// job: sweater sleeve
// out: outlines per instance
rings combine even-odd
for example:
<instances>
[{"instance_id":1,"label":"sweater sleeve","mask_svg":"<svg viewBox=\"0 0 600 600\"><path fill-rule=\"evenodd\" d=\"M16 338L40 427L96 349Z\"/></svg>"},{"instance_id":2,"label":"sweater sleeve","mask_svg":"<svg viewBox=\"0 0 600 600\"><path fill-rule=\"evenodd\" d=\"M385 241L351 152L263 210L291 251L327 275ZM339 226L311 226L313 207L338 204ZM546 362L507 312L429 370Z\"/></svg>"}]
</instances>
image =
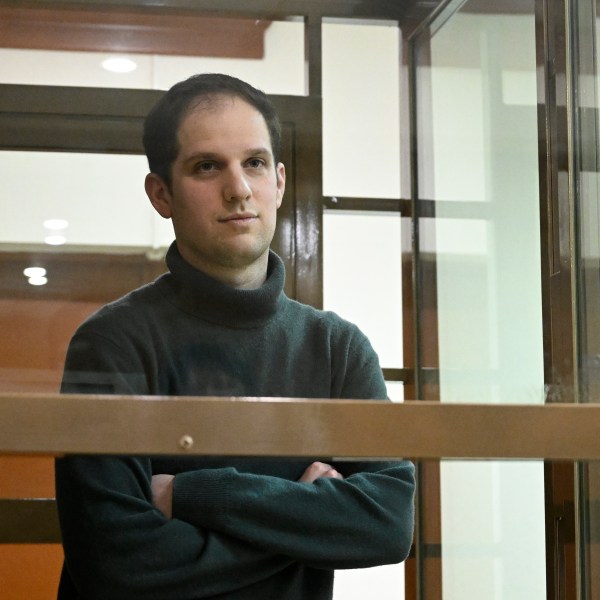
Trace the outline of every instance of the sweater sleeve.
<instances>
[{"instance_id":1,"label":"sweater sleeve","mask_svg":"<svg viewBox=\"0 0 600 600\"><path fill-rule=\"evenodd\" d=\"M239 473L234 469L218 469L186 472L175 476L173 512L175 518L233 536L267 552L286 555L309 566L327 569L358 568L399 562L405 559L410 549L413 531L414 468L411 463L403 461L378 471L356 473L344 479L320 478L311 483L301 483L268 476Z\"/></svg>"},{"instance_id":2,"label":"sweater sleeve","mask_svg":"<svg viewBox=\"0 0 600 600\"><path fill-rule=\"evenodd\" d=\"M290 557L278 556L226 533L193 525L176 519L168 520L152 506L151 483L151 462L149 458L68 456L57 460L55 467L57 503L68 573L82 596L87 599L146 600L196 599L231 593L266 579L291 564ZM119 348L107 340L77 336L71 344L66 363L63 392L144 393L142 369L119 358Z\"/></svg>"},{"instance_id":3,"label":"sweater sleeve","mask_svg":"<svg viewBox=\"0 0 600 600\"><path fill-rule=\"evenodd\" d=\"M409 461L357 463L340 462L335 465L346 479L319 478L311 484L236 472L233 468L186 472L175 476L173 503L173 515L187 522L235 536L266 551L286 555L309 566L327 569L358 568L400 562L408 556L413 537L415 479L413 466ZM386 389L378 359L368 340L355 326L347 324L340 328L332 368L332 397L387 400Z\"/></svg>"},{"instance_id":4,"label":"sweater sleeve","mask_svg":"<svg viewBox=\"0 0 600 600\"><path fill-rule=\"evenodd\" d=\"M137 458L67 457L56 461L57 501L67 568L72 579L82 596L91 600L179 599L183 600L210 597L233 592L262 580L280 571L292 562L289 558L278 556L222 532L204 529L176 519L168 520L152 506L150 487L150 460Z\"/></svg>"}]
</instances>

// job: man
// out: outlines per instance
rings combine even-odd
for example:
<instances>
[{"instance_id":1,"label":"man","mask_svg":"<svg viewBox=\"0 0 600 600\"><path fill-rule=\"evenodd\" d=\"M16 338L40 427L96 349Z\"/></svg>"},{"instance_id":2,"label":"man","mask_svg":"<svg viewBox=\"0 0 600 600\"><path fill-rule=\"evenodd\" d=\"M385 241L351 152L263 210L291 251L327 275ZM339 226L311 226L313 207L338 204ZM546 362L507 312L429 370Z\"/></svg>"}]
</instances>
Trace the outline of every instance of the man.
<instances>
[{"instance_id":1,"label":"man","mask_svg":"<svg viewBox=\"0 0 600 600\"><path fill-rule=\"evenodd\" d=\"M159 215L172 219L176 238L167 255L169 273L100 310L79 328L69 346L62 391L128 394L311 397L386 399L386 392L377 357L360 330L332 313L321 312L288 299L283 292L283 262L269 249L285 187L285 166L278 161L280 131L276 115L266 96L242 81L223 75L198 75L174 86L151 111L145 123L144 142L151 172L146 179L146 192ZM405 560L412 540L414 472L410 462L333 464L316 458L312 461L185 457L67 457L56 462L57 501L66 557L58 599L146 600L245 599L308 600L331 599L334 569L364 567Z\"/></svg>"}]
</instances>

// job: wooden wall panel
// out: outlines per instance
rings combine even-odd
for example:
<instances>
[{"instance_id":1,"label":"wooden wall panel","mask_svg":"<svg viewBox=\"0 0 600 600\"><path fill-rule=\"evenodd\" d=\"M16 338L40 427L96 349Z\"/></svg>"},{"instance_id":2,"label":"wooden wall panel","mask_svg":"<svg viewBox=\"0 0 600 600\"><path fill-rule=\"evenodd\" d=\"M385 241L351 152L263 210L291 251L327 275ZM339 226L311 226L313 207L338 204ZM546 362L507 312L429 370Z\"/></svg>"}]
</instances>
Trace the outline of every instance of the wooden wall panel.
<instances>
[{"instance_id":1,"label":"wooden wall panel","mask_svg":"<svg viewBox=\"0 0 600 600\"><path fill-rule=\"evenodd\" d=\"M39 457L35 456L0 456L0 498L51 498L55 497L53 466L53 458L46 456Z\"/></svg>"},{"instance_id":2,"label":"wooden wall panel","mask_svg":"<svg viewBox=\"0 0 600 600\"><path fill-rule=\"evenodd\" d=\"M0 330L2 334L2 342L0 346L0 389L5 392L12 391L35 392L58 392L67 345L76 328L84 319L98 308L99 304L90 302L72 302L63 300L23 299L0 299Z\"/></svg>"},{"instance_id":3,"label":"wooden wall panel","mask_svg":"<svg viewBox=\"0 0 600 600\"><path fill-rule=\"evenodd\" d=\"M5 600L51 600L56 597L63 557L62 547L57 544L41 544L31 545L5 544L0 546L0 599Z\"/></svg>"},{"instance_id":4,"label":"wooden wall panel","mask_svg":"<svg viewBox=\"0 0 600 600\"><path fill-rule=\"evenodd\" d=\"M79 323L98 307L99 303L38 299L0 299L0 390L5 391L57 392L59 388L66 349L71 336ZM58 544L0 544L0 599L5 600L47 600L55 597L63 558L62 547ZM0 498L53 498L55 494L54 485L53 459L49 457L0 456Z\"/></svg>"},{"instance_id":5,"label":"wooden wall panel","mask_svg":"<svg viewBox=\"0 0 600 600\"><path fill-rule=\"evenodd\" d=\"M261 59L264 54L264 33L270 24L267 20L208 17L196 14L177 14L152 11L111 11L50 8L30 8L0 7L0 47L68 51L91 51L156 54L213 57Z\"/></svg>"},{"instance_id":6,"label":"wooden wall panel","mask_svg":"<svg viewBox=\"0 0 600 600\"><path fill-rule=\"evenodd\" d=\"M142 257L35 253L1 253L0 261L0 391L5 392L57 393L59 389L67 346L78 325L104 303L152 279L166 268L161 261L149 261ZM55 597L63 558L62 547L58 544L0 544L0 600L47 600ZM47 456L0 456L0 498L51 498L55 497L53 459ZM48 285L37 288L29 285L22 273L23 268L32 264L47 267L52 274Z\"/></svg>"}]
</instances>

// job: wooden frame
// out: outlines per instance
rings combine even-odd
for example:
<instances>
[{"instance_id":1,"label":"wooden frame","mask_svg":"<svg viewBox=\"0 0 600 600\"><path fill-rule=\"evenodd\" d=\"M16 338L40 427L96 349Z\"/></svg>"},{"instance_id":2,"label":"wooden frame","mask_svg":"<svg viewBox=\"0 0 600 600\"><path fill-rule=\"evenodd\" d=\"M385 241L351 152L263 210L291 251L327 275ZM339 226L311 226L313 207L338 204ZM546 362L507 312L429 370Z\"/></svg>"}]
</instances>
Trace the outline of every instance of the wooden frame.
<instances>
[{"instance_id":1,"label":"wooden frame","mask_svg":"<svg viewBox=\"0 0 600 600\"><path fill-rule=\"evenodd\" d=\"M166 15L155 12L92 10L81 10L50 7L46 8L28 8L0 6L0 47L51 50L139 53L192 56L211 56L233 58L262 58L264 51L264 33L271 23L266 20L207 17L203 15Z\"/></svg>"},{"instance_id":2,"label":"wooden frame","mask_svg":"<svg viewBox=\"0 0 600 600\"><path fill-rule=\"evenodd\" d=\"M27 8L37 8L56 7L86 10L136 10L160 13L168 12L190 14L222 15L232 17L240 17L274 19L285 19L292 15L300 16L377 19L398 19L413 10L415 6L422 2L411 1L399 3L395 0L287 0L283 1L263 0L161 0L160 5L150 0L0 0L0 6ZM424 4L432 5L431 1ZM433 4L439 3L434 0Z\"/></svg>"}]
</instances>

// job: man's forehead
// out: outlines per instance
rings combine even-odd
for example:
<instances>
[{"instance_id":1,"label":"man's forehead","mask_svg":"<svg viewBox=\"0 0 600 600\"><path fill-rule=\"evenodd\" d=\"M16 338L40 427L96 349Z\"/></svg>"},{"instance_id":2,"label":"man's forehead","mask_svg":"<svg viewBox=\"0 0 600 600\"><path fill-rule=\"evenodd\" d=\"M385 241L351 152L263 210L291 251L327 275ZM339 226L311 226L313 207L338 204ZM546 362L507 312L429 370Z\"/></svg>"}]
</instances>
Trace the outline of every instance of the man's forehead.
<instances>
[{"instance_id":1,"label":"man's forehead","mask_svg":"<svg viewBox=\"0 0 600 600\"><path fill-rule=\"evenodd\" d=\"M206 110L215 110L225 105L232 105L237 101L243 102L249 106L252 106L242 98L234 94L217 93L219 94L201 94L191 99L184 113L184 117L195 111Z\"/></svg>"},{"instance_id":2,"label":"man's forehead","mask_svg":"<svg viewBox=\"0 0 600 600\"><path fill-rule=\"evenodd\" d=\"M217 94L215 95L199 96L191 101L181 117L178 130L180 131L183 124L192 116L201 116L214 114L224 109L231 109L237 107L249 110L249 114L253 115L254 118L258 118L268 132L268 127L264 116L257 107L252 104L245 99L236 95Z\"/></svg>"},{"instance_id":3,"label":"man's forehead","mask_svg":"<svg viewBox=\"0 0 600 600\"><path fill-rule=\"evenodd\" d=\"M254 152L273 156L271 136L265 118L257 108L239 97L222 95L218 97L201 98L191 104L181 120L177 132L177 140L180 151L184 145L188 150L185 154L216 154L233 144L238 144L237 150L250 154ZM247 114L240 117L242 121L241 126L237 127L228 119L224 121L215 114L223 110L234 109L239 106Z\"/></svg>"}]
</instances>

